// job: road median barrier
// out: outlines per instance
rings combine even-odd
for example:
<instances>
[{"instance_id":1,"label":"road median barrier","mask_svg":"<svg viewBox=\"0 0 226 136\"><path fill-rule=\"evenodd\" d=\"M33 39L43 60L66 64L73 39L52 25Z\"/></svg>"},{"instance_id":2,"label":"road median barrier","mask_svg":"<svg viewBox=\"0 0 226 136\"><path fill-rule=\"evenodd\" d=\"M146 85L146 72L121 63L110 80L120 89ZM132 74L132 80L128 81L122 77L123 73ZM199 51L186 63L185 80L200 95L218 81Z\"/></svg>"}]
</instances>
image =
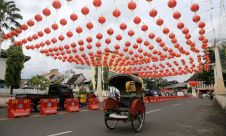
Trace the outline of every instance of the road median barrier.
<instances>
[{"instance_id":1,"label":"road median barrier","mask_svg":"<svg viewBox=\"0 0 226 136\"><path fill-rule=\"evenodd\" d=\"M28 99L11 99L8 101L8 105L7 109L8 113L8 118L12 118L21 117L30 116L31 112L31 101Z\"/></svg>"},{"instance_id":2,"label":"road median barrier","mask_svg":"<svg viewBox=\"0 0 226 136\"><path fill-rule=\"evenodd\" d=\"M57 99L51 99L53 98L49 99L41 99L40 102L40 113L41 115L45 115L56 114L57 112Z\"/></svg>"},{"instance_id":3,"label":"road median barrier","mask_svg":"<svg viewBox=\"0 0 226 136\"><path fill-rule=\"evenodd\" d=\"M89 98L88 101L88 109L91 110L99 110L99 102L98 98Z\"/></svg>"},{"instance_id":4,"label":"road median barrier","mask_svg":"<svg viewBox=\"0 0 226 136\"><path fill-rule=\"evenodd\" d=\"M65 108L66 112L79 112L79 99L77 98L69 98L65 100Z\"/></svg>"}]
</instances>

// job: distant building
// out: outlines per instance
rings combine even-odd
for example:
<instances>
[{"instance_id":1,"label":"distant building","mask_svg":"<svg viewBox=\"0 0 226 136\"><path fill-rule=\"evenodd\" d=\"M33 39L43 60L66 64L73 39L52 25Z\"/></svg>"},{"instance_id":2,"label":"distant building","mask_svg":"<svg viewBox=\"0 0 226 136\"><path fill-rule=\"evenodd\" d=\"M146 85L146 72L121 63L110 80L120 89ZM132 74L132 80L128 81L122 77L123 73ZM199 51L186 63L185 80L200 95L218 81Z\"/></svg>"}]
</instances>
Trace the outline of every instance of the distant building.
<instances>
[{"instance_id":1,"label":"distant building","mask_svg":"<svg viewBox=\"0 0 226 136\"><path fill-rule=\"evenodd\" d=\"M87 80L81 72L80 74L76 74L71 77L66 83L68 85L72 88L76 90L74 91L79 91L81 89L85 89L83 85L83 83Z\"/></svg>"},{"instance_id":2,"label":"distant building","mask_svg":"<svg viewBox=\"0 0 226 136\"><path fill-rule=\"evenodd\" d=\"M0 88L4 88L4 81L5 77L6 63L7 54L6 50L1 49L3 50L1 50L0 63ZM25 56L25 62L26 62L32 58L28 56Z\"/></svg>"},{"instance_id":3,"label":"distant building","mask_svg":"<svg viewBox=\"0 0 226 136\"><path fill-rule=\"evenodd\" d=\"M62 82L64 81L64 75L60 73L58 69L52 69L52 71L51 69L49 73L46 73L39 76L42 76L46 78L51 82L49 83Z\"/></svg>"},{"instance_id":4,"label":"distant building","mask_svg":"<svg viewBox=\"0 0 226 136\"><path fill-rule=\"evenodd\" d=\"M64 75L64 79L63 83L67 83L67 82L72 76L76 74L76 72L71 69L66 71L65 71Z\"/></svg>"}]
</instances>

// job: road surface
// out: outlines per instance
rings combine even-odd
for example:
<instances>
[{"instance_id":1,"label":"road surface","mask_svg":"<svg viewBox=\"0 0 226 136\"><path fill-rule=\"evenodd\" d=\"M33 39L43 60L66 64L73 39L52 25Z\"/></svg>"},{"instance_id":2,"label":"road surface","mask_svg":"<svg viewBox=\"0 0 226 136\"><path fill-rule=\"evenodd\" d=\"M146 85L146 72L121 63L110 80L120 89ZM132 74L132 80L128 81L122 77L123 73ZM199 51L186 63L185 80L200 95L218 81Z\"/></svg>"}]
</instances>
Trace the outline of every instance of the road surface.
<instances>
[{"instance_id":1,"label":"road surface","mask_svg":"<svg viewBox=\"0 0 226 136\"><path fill-rule=\"evenodd\" d=\"M96 111L89 111L86 109L82 108L80 112L76 113L66 113L62 111L58 115L41 116L37 114L34 114L30 117L19 118L13 119L9 119L5 118L5 113L4 109L0 109L0 136L129 136L133 135L144 136L226 136L226 115L223 111L215 101L211 101L207 99L186 99L182 100L162 102L151 104L146 104L146 120L143 129L140 133L134 133L132 129L130 123L125 124L120 122L115 130L109 130L105 127L104 120L104 116L102 110Z\"/></svg>"}]
</instances>

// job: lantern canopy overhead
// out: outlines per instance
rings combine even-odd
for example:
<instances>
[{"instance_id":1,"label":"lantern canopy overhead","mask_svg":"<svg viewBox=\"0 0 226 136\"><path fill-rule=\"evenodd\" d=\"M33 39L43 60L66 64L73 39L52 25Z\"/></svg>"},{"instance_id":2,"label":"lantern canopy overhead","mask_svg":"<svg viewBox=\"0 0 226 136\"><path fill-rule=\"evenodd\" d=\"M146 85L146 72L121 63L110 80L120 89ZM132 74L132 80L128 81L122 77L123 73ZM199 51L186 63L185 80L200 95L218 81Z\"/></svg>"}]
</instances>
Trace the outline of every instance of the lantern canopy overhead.
<instances>
[{"instance_id":1,"label":"lantern canopy overhead","mask_svg":"<svg viewBox=\"0 0 226 136\"><path fill-rule=\"evenodd\" d=\"M210 62L208 50L208 40L206 36L206 24L199 10L203 8L199 3L191 3L189 7L182 8L183 1L171 0L163 0L164 11L155 7L159 2L156 0L126 0L121 3L119 0L110 1L104 0L93 0L80 2L73 0L69 1L63 0L53 0L51 4L46 6L40 13L36 14L17 29L5 34L3 37L5 41L15 38L15 46L22 46L29 50L37 50L43 55L51 57L57 61L72 63L76 65L99 66L105 66L118 73L129 74L138 73L139 76L146 77L164 77L181 75L203 71L208 69ZM184 16L185 11L188 15Z\"/></svg>"}]
</instances>

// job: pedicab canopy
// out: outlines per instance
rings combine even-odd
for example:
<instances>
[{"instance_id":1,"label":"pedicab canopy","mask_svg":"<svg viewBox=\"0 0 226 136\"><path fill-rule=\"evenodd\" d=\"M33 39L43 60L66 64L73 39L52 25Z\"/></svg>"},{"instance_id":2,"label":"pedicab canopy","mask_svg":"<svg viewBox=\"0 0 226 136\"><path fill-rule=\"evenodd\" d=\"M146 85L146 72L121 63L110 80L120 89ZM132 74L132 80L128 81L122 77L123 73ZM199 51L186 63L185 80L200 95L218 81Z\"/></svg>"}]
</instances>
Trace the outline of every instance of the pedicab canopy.
<instances>
[{"instance_id":1,"label":"pedicab canopy","mask_svg":"<svg viewBox=\"0 0 226 136\"><path fill-rule=\"evenodd\" d=\"M186 0L94 0L85 0L81 1L75 0L49 0L43 10L36 14L25 22L19 27L3 35L4 41L15 39L14 46L21 46L30 51L36 51L45 56L50 57L57 61L71 63L75 65L96 66L100 66L109 67L111 71L123 74L129 74L138 73L139 76L146 77L162 77L182 75L190 73L200 72L208 69L210 62L208 50L208 40L205 34L206 30L206 25L204 21L206 18L203 13L207 10L205 5L202 1Z\"/></svg>"},{"instance_id":2,"label":"pedicab canopy","mask_svg":"<svg viewBox=\"0 0 226 136\"><path fill-rule=\"evenodd\" d=\"M112 86L116 88L120 91L130 93L137 92L141 91L142 87L142 82L137 76L125 74L118 74L120 75L115 75L111 77L110 76L109 82L109 86Z\"/></svg>"}]
</instances>

